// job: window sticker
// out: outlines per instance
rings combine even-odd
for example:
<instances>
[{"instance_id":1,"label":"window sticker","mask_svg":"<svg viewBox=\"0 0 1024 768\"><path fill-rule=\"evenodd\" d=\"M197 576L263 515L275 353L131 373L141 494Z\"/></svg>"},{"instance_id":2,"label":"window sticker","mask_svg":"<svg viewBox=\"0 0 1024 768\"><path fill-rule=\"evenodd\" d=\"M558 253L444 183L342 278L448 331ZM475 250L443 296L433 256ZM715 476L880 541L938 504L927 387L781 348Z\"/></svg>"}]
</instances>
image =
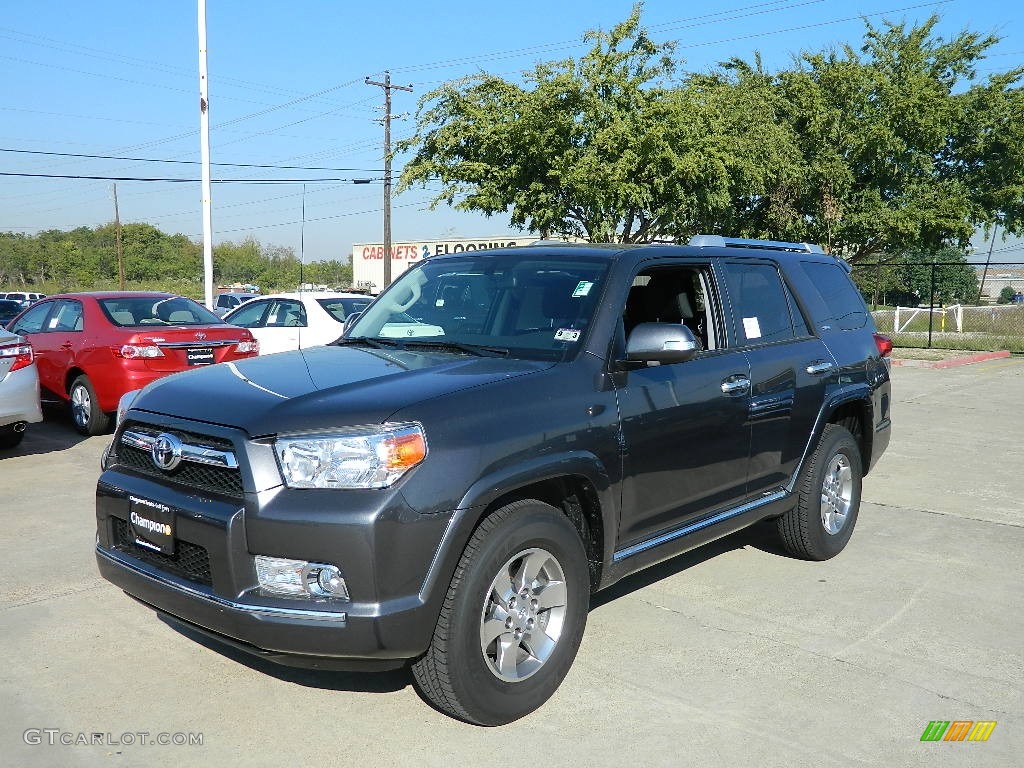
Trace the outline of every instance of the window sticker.
<instances>
[{"instance_id":1,"label":"window sticker","mask_svg":"<svg viewBox=\"0 0 1024 768\"><path fill-rule=\"evenodd\" d=\"M435 302L435 306L440 308L444 306L446 301L442 298L438 298Z\"/></svg>"},{"instance_id":2,"label":"window sticker","mask_svg":"<svg viewBox=\"0 0 1024 768\"><path fill-rule=\"evenodd\" d=\"M557 329L554 340L559 341L574 342L578 341L581 335L581 331L576 329L566 328Z\"/></svg>"},{"instance_id":3,"label":"window sticker","mask_svg":"<svg viewBox=\"0 0 1024 768\"><path fill-rule=\"evenodd\" d=\"M761 338L762 335L757 316L756 317L743 318L743 324L745 335L748 340Z\"/></svg>"},{"instance_id":4,"label":"window sticker","mask_svg":"<svg viewBox=\"0 0 1024 768\"><path fill-rule=\"evenodd\" d=\"M572 293L572 298L584 297L588 295L594 283L589 281L580 281Z\"/></svg>"}]
</instances>

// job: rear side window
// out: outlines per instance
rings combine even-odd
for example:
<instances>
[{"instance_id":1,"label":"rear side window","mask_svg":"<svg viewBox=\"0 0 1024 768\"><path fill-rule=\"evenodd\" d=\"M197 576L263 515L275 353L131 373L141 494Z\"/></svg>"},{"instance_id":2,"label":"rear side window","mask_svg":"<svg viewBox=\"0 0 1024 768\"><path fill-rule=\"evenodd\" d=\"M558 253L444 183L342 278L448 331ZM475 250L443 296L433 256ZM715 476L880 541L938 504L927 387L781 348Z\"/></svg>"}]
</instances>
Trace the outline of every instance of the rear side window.
<instances>
[{"instance_id":1,"label":"rear side window","mask_svg":"<svg viewBox=\"0 0 1024 768\"><path fill-rule=\"evenodd\" d=\"M827 308L829 316L834 327L841 330L852 330L863 328L867 321L867 308L863 298L841 265L816 262L801 262L802 268Z\"/></svg>"},{"instance_id":2,"label":"rear side window","mask_svg":"<svg viewBox=\"0 0 1024 768\"><path fill-rule=\"evenodd\" d=\"M792 339L799 335L807 335L802 320L799 334L794 327L785 287L777 270L773 265L756 263L726 262L723 265L732 306L733 336L739 346L769 343Z\"/></svg>"}]
</instances>

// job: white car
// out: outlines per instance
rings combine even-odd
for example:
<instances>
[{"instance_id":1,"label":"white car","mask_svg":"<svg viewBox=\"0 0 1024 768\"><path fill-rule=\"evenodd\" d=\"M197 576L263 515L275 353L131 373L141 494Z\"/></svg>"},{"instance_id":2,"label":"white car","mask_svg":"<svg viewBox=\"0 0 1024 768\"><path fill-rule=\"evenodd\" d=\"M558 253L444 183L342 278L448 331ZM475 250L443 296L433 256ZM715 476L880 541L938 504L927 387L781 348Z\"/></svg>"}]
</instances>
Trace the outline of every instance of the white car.
<instances>
[{"instance_id":1,"label":"white car","mask_svg":"<svg viewBox=\"0 0 1024 768\"><path fill-rule=\"evenodd\" d=\"M43 418L40 405L40 391L38 374L31 345L22 337L0 328L0 449L13 448L21 442L28 423L40 422Z\"/></svg>"},{"instance_id":2,"label":"white car","mask_svg":"<svg viewBox=\"0 0 1024 768\"><path fill-rule=\"evenodd\" d=\"M261 355L328 344L342 336L346 318L363 310L372 301L372 297L362 294L322 292L303 292L275 294L251 299L224 316L224 322L249 329L259 342Z\"/></svg>"}]
</instances>

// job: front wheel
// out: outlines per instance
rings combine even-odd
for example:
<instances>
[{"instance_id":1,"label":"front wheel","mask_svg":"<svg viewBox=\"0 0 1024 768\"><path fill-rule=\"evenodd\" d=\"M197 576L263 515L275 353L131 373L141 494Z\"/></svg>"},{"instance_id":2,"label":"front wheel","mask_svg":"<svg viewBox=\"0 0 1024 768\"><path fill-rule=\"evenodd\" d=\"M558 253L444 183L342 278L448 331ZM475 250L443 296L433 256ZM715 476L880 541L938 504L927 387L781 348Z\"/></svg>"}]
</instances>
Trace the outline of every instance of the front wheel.
<instances>
[{"instance_id":1,"label":"front wheel","mask_svg":"<svg viewBox=\"0 0 1024 768\"><path fill-rule=\"evenodd\" d=\"M826 424L816 449L801 473L797 486L797 505L778 520L778 530L784 546L790 554L810 560L827 560L843 550L852 535L859 511L862 483L862 461L858 444L850 432L837 424Z\"/></svg>"},{"instance_id":2,"label":"front wheel","mask_svg":"<svg viewBox=\"0 0 1024 768\"><path fill-rule=\"evenodd\" d=\"M101 410L94 388L88 377L83 374L77 377L72 384L69 393L72 418L77 431L86 436L93 436L105 433L108 429L110 420L108 415Z\"/></svg>"},{"instance_id":3,"label":"front wheel","mask_svg":"<svg viewBox=\"0 0 1024 768\"><path fill-rule=\"evenodd\" d=\"M556 508L535 500L523 500L504 506L484 519L466 547L446 595L430 647L412 668L419 692L442 712L472 723L491 726L509 723L537 709L554 693L566 675L578 651L586 621L590 591L588 561L580 536L566 517Z\"/></svg>"}]
</instances>

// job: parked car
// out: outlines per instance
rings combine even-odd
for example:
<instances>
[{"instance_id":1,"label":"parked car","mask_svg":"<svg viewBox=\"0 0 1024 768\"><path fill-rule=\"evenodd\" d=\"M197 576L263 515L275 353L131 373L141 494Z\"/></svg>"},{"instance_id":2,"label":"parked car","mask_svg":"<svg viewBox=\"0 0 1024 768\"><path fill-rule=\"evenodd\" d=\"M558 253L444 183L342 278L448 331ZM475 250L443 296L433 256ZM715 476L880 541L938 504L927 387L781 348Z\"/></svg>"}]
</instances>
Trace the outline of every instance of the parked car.
<instances>
[{"instance_id":1,"label":"parked car","mask_svg":"<svg viewBox=\"0 0 1024 768\"><path fill-rule=\"evenodd\" d=\"M22 337L0 328L0 449L11 449L21 442L28 424L41 421L43 417L40 406L40 386L32 346Z\"/></svg>"},{"instance_id":2,"label":"parked car","mask_svg":"<svg viewBox=\"0 0 1024 768\"><path fill-rule=\"evenodd\" d=\"M0 327L5 327L15 316L21 312L24 308L19 301L5 299L0 294Z\"/></svg>"},{"instance_id":3,"label":"parked car","mask_svg":"<svg viewBox=\"0 0 1024 768\"><path fill-rule=\"evenodd\" d=\"M224 316L226 322L249 329L259 341L261 355L327 344L342 335L346 318L363 310L373 299L361 294L312 292L274 294L251 299Z\"/></svg>"},{"instance_id":4,"label":"parked car","mask_svg":"<svg viewBox=\"0 0 1024 768\"><path fill-rule=\"evenodd\" d=\"M223 316L233 309L253 298L260 296L262 294L243 292L229 292L216 295L214 302L214 313L219 316Z\"/></svg>"},{"instance_id":5,"label":"parked car","mask_svg":"<svg viewBox=\"0 0 1024 768\"><path fill-rule=\"evenodd\" d=\"M18 302L22 308L27 308L47 296L44 294L33 292L7 292L2 298Z\"/></svg>"},{"instance_id":6,"label":"parked car","mask_svg":"<svg viewBox=\"0 0 1024 768\"><path fill-rule=\"evenodd\" d=\"M192 300L169 293L103 292L53 295L27 309L10 324L11 330L29 339L35 351L43 397L70 403L74 425L82 434L95 435L107 431L110 413L114 411L121 396L168 374L210 364L243 359L258 354L258 344L249 331L229 325Z\"/></svg>"},{"instance_id":7,"label":"parked car","mask_svg":"<svg viewBox=\"0 0 1024 768\"><path fill-rule=\"evenodd\" d=\"M573 662L584 631L592 593L649 566L760 521L774 519L782 547L795 556L822 561L841 553L855 531L863 477L884 453L890 437L890 341L878 334L846 263L812 245L702 237L689 246L539 245L430 257L400 275L332 345L283 353L162 380L124 398L120 421L97 484L97 559L102 576L171 619L264 659L324 668L396 668L410 661L417 688L436 708L462 720L485 725L505 724L539 707L556 690ZM634 627L605 627L623 636L604 645L622 649L636 640ZM406 330L402 338L384 335L396 322Z\"/></svg>"}]
</instances>

